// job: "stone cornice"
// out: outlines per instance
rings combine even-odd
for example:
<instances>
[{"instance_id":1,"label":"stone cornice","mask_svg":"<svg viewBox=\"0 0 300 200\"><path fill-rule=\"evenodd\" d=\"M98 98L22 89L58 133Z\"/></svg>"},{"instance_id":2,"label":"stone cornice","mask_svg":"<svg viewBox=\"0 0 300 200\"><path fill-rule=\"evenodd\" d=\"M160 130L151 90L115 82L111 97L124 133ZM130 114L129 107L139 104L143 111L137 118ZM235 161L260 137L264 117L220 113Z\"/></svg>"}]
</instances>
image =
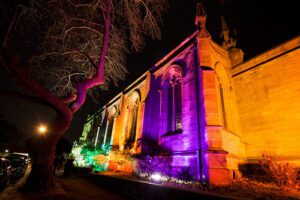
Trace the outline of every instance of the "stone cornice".
<instances>
[{"instance_id":1,"label":"stone cornice","mask_svg":"<svg viewBox=\"0 0 300 200\"><path fill-rule=\"evenodd\" d=\"M273 59L277 57L285 54L294 50L298 49L300 46L300 36L298 36L281 44L257 56L256 56L249 60L241 64L236 66L231 69L231 73L233 77L244 72L256 67Z\"/></svg>"}]
</instances>

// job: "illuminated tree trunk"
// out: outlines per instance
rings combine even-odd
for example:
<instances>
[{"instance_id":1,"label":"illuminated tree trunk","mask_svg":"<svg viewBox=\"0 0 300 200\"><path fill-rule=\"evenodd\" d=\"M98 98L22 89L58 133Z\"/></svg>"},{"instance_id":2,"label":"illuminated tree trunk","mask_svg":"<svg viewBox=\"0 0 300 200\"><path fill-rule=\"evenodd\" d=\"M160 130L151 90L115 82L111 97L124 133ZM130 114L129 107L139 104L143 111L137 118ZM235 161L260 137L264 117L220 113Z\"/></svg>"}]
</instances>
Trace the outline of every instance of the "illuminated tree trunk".
<instances>
[{"instance_id":1,"label":"illuminated tree trunk","mask_svg":"<svg viewBox=\"0 0 300 200\"><path fill-rule=\"evenodd\" d=\"M36 190L46 190L50 187L53 187L54 185L53 179L54 171L53 161L55 156L55 151L58 140L64 133L68 128L70 124L70 120L66 121L62 118L58 117L54 122L53 126L51 126L48 132L43 135L36 134L27 141L26 146L27 147L32 159L32 170L28 178L24 189L29 191Z\"/></svg>"},{"instance_id":2,"label":"illuminated tree trunk","mask_svg":"<svg viewBox=\"0 0 300 200\"><path fill-rule=\"evenodd\" d=\"M66 131L68 129L73 118L73 114L70 108L66 105L64 101L53 95L47 91L36 82L30 78L20 63L18 57L7 49L2 49L3 60L7 60L7 67L13 71L15 76L22 85L32 92L38 96L29 96L22 94L18 94L10 95L18 98L24 99L42 104L48 106L52 108L57 112L57 116L55 120L51 123L47 124L48 130L44 135L40 135L37 133L33 133L32 137L28 139L26 145L30 154L32 157L32 169L24 188L27 191L36 191L45 190L52 186L53 186L53 162L55 154L56 144L59 139Z\"/></svg>"},{"instance_id":3,"label":"illuminated tree trunk","mask_svg":"<svg viewBox=\"0 0 300 200\"><path fill-rule=\"evenodd\" d=\"M33 137L28 143L31 147L29 151L30 154L32 158L32 170L27 180L25 188L27 190L45 190L48 188L53 186L53 174L52 176L53 168L53 162L55 150L55 148L54 148L56 144L53 140L53 142L47 142L48 137L47 136L38 138L38 136Z\"/></svg>"}]
</instances>

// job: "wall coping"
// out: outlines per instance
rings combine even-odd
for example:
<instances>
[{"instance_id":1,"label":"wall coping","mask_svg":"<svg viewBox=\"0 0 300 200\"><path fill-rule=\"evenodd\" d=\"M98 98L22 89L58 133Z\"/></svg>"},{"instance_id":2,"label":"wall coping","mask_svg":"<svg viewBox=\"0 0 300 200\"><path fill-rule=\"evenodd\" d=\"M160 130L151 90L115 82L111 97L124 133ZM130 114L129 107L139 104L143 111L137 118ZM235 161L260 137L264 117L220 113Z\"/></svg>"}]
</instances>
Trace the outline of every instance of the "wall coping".
<instances>
[{"instance_id":1,"label":"wall coping","mask_svg":"<svg viewBox=\"0 0 300 200\"><path fill-rule=\"evenodd\" d=\"M231 71L232 77L236 76L256 67L268 62L273 59L278 57L295 50L299 48L300 46L300 36L297 36L285 42L254 57L243 63L232 68Z\"/></svg>"}]
</instances>

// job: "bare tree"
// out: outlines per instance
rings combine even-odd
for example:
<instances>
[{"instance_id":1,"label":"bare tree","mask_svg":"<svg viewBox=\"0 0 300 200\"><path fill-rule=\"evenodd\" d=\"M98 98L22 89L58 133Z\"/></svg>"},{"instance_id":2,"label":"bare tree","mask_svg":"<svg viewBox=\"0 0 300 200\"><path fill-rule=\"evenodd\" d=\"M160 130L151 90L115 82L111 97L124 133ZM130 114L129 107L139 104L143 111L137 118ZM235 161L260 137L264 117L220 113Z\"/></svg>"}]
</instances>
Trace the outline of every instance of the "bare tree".
<instances>
[{"instance_id":1,"label":"bare tree","mask_svg":"<svg viewBox=\"0 0 300 200\"><path fill-rule=\"evenodd\" d=\"M28 179L27 185L34 189L45 189L53 184L53 161L56 143L69 127L75 113L84 104L87 93L93 95L109 88L110 83L117 85L118 81L124 79L127 72L124 66L126 54L129 50L140 51L145 44L145 37L160 38L159 24L163 13L167 7L167 0L25 0L21 1L15 0L2 0L0 4L2 12L0 18L2 44L1 53L1 66L10 71L23 87L29 90L35 97L24 94L1 92L19 98L41 102L52 107L57 112L57 117L49 126L49 133L43 137L33 137L28 145L33 156L32 171Z\"/></svg>"}]
</instances>

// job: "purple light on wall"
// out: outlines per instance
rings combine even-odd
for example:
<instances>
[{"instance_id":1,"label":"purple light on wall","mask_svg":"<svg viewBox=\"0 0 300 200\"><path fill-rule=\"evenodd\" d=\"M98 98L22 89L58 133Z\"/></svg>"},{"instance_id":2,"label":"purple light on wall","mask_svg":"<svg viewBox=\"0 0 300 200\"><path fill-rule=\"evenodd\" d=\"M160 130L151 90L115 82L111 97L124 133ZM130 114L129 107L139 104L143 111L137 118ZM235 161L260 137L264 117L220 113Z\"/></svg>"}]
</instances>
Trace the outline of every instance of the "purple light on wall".
<instances>
[{"instance_id":1,"label":"purple light on wall","mask_svg":"<svg viewBox=\"0 0 300 200\"><path fill-rule=\"evenodd\" d=\"M161 74L161 69L158 75L154 73L151 77L150 84L150 89L145 104L145 109L143 131L142 137L150 138L163 149L168 152L171 159L171 175L177 177L183 171L188 169L190 174L196 179L200 180L203 175L208 179L208 171L207 166L208 162L206 153L207 147L207 137L205 127L206 124L205 119L204 98L202 80L202 72L197 63L197 56L198 51L196 46L190 46L190 51L184 51L185 53L177 56L176 59L181 61L174 63L179 63L183 70L182 85L182 131L171 134L166 134L166 123L167 119L166 108L168 98L163 97L165 92L162 83L164 79L164 74L167 73L168 66L161 66L166 68ZM146 154L152 149L148 146L144 145L141 152Z\"/></svg>"},{"instance_id":2,"label":"purple light on wall","mask_svg":"<svg viewBox=\"0 0 300 200\"><path fill-rule=\"evenodd\" d=\"M198 76L199 82L199 92L198 90L200 97L200 142L201 148L200 146L201 152L201 160L202 164L201 173L201 177L205 176L206 179L209 180L208 165L208 156L206 152L207 152L208 146L208 139L206 127L206 117L205 104L204 106L205 100L204 96L203 79L203 73L201 68L199 66L198 70L199 70Z\"/></svg>"}]
</instances>

